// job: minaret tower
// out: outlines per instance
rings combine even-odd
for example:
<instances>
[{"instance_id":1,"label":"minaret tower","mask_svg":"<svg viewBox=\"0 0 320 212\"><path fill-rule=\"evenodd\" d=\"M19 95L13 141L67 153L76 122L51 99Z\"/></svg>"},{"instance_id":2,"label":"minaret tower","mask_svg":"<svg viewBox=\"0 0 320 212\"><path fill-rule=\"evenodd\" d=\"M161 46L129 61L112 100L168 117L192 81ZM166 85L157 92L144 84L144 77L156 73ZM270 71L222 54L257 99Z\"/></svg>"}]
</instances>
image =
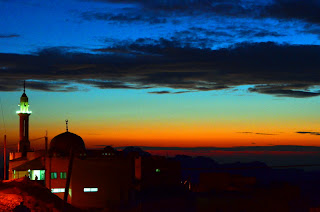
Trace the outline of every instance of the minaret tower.
<instances>
[{"instance_id":1,"label":"minaret tower","mask_svg":"<svg viewBox=\"0 0 320 212\"><path fill-rule=\"evenodd\" d=\"M28 98L25 92L25 80L24 83L24 91L20 99L20 109L21 110L17 111L18 116L19 114L20 120L19 141L18 148L18 152L22 152L22 156L26 156L27 152L30 151L29 131L29 116L31 115L31 111L28 110L29 106L28 102Z\"/></svg>"}]
</instances>

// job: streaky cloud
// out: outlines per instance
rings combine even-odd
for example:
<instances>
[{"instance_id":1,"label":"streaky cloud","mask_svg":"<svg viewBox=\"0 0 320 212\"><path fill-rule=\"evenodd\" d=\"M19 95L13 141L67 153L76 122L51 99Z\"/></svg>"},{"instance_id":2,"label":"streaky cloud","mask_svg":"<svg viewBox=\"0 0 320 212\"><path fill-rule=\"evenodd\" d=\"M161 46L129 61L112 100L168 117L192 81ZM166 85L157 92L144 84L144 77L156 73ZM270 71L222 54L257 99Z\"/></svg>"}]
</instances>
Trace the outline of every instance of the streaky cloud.
<instances>
[{"instance_id":1,"label":"streaky cloud","mask_svg":"<svg viewBox=\"0 0 320 212\"><path fill-rule=\"evenodd\" d=\"M17 34L16 34L0 34L0 39L5 38L16 38L21 36Z\"/></svg>"},{"instance_id":2,"label":"streaky cloud","mask_svg":"<svg viewBox=\"0 0 320 212\"><path fill-rule=\"evenodd\" d=\"M320 132L316 132L304 131L299 131L295 133L301 134L305 134L316 135L320 135Z\"/></svg>"},{"instance_id":3,"label":"streaky cloud","mask_svg":"<svg viewBox=\"0 0 320 212\"><path fill-rule=\"evenodd\" d=\"M10 91L19 89L17 81L34 79L33 89L42 90L72 91L76 88L62 89L77 83L83 84L103 89L147 89L152 88L175 89L179 91L170 93L176 94L181 91L185 92L227 90L231 91L236 87L242 85L250 85L249 92L272 95L279 97L304 98L320 96L320 77L318 73L318 67L320 67L320 46L314 45L299 45L279 44L271 42L261 43L238 43L227 48L215 49L196 47L175 38L171 40L162 38L158 40L141 38L134 41L118 42L113 45L99 49L92 49L92 53L88 52L81 52L81 49L66 47L59 47L45 48L30 54L12 54L0 53L0 72L1 82L0 91ZM41 82L52 82L47 85L39 85Z\"/></svg>"}]
</instances>

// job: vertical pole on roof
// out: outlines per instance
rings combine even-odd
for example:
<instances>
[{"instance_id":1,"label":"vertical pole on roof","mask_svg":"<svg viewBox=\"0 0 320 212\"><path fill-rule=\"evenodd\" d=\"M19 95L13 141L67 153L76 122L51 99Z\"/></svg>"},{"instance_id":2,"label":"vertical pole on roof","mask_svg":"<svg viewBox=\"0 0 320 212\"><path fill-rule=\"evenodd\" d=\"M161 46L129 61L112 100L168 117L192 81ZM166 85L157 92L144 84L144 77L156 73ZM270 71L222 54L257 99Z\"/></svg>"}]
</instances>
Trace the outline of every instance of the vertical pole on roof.
<instances>
[{"instance_id":1,"label":"vertical pole on roof","mask_svg":"<svg viewBox=\"0 0 320 212\"><path fill-rule=\"evenodd\" d=\"M3 152L4 160L4 175L3 179L6 180L7 178L7 158L6 151L7 153L6 146L6 135L4 135L4 154Z\"/></svg>"}]
</instances>

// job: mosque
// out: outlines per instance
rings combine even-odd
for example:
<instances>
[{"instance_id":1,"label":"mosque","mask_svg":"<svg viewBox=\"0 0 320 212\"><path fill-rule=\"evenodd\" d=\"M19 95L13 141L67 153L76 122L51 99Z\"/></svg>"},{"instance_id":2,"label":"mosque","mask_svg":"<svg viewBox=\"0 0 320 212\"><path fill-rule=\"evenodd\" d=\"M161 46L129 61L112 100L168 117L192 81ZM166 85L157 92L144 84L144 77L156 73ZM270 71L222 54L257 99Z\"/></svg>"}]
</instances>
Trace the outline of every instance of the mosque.
<instances>
[{"instance_id":1,"label":"mosque","mask_svg":"<svg viewBox=\"0 0 320 212\"><path fill-rule=\"evenodd\" d=\"M9 179L15 179L27 176L32 180L36 180L45 186L58 196L73 205L80 208L97 208L116 207L120 205L126 205L137 201L139 193L152 189L161 189L179 186L181 178L181 168L179 163L163 157L146 154L141 154L135 151L118 151L112 147L108 146L103 149L86 149L85 143L79 135L69 132L68 127L68 123L66 120L66 131L54 137L48 146L48 140L46 136L45 149L36 151L32 150L29 139L29 119L31 115L29 108L28 98L25 89L20 99L20 109L17 113L20 120L19 140L18 147L16 152L10 152L9 163Z\"/></svg>"}]
</instances>

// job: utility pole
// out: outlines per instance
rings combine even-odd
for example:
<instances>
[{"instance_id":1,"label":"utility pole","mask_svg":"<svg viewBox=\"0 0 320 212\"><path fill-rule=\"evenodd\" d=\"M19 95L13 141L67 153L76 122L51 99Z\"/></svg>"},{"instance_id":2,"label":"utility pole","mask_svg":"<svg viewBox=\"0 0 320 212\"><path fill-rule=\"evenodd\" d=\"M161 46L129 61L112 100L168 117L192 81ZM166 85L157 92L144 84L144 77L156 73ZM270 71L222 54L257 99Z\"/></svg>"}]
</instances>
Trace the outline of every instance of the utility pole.
<instances>
[{"instance_id":1,"label":"utility pole","mask_svg":"<svg viewBox=\"0 0 320 212\"><path fill-rule=\"evenodd\" d=\"M47 170L48 172L47 168L47 164L48 152L48 133L46 130L45 141L45 152L44 159L45 175L45 183L46 187L48 184L46 177L47 176L49 176L49 180L51 178L50 173L48 175Z\"/></svg>"},{"instance_id":2,"label":"utility pole","mask_svg":"<svg viewBox=\"0 0 320 212\"><path fill-rule=\"evenodd\" d=\"M48 150L48 131L46 131L45 142L45 155L47 158Z\"/></svg>"},{"instance_id":3,"label":"utility pole","mask_svg":"<svg viewBox=\"0 0 320 212\"><path fill-rule=\"evenodd\" d=\"M3 153L4 157L4 175L3 179L6 180L7 180L7 157L6 150L7 152L6 147L6 135L4 135L4 155Z\"/></svg>"}]
</instances>

